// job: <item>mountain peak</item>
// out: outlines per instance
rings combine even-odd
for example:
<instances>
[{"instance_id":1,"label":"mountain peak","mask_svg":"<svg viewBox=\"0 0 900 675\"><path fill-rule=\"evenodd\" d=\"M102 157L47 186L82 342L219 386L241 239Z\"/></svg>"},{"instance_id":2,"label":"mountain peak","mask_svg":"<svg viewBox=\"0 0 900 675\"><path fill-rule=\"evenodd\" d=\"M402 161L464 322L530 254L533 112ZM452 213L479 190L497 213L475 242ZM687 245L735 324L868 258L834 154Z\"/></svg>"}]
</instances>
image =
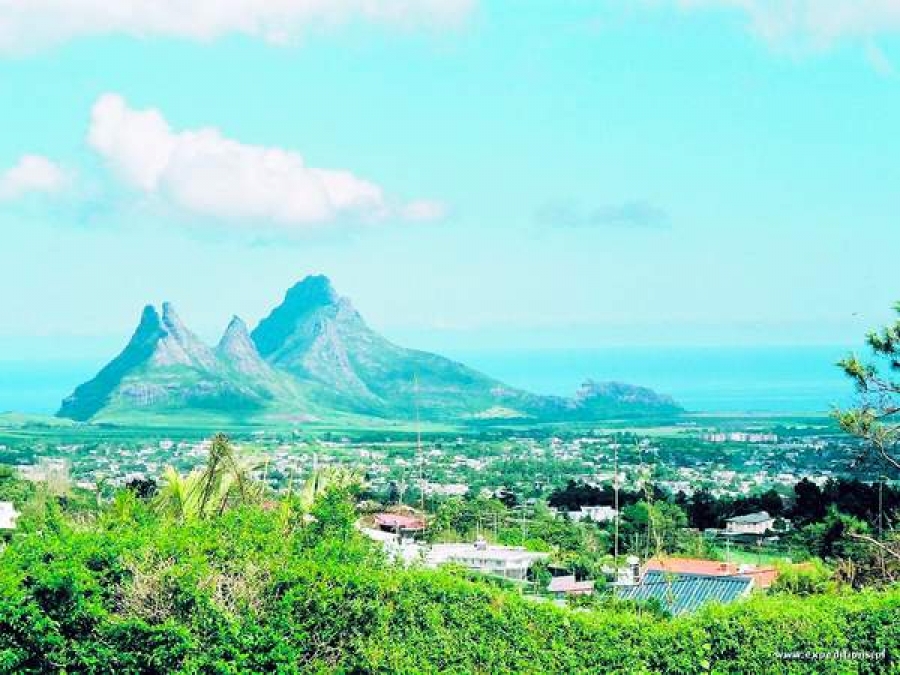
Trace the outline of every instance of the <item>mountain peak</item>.
<instances>
[{"instance_id":1,"label":"mountain peak","mask_svg":"<svg viewBox=\"0 0 900 675\"><path fill-rule=\"evenodd\" d=\"M643 407L648 409L680 411L680 407L671 397L660 394L649 388L638 386L616 381L599 381L592 379L587 379L576 392L573 400L577 405L590 406L598 403L607 406L611 404L637 406Z\"/></svg>"},{"instance_id":2,"label":"mountain peak","mask_svg":"<svg viewBox=\"0 0 900 675\"><path fill-rule=\"evenodd\" d=\"M238 316L233 315L226 329L226 336L229 334L248 334L249 330L245 322Z\"/></svg>"},{"instance_id":3,"label":"mountain peak","mask_svg":"<svg viewBox=\"0 0 900 675\"><path fill-rule=\"evenodd\" d=\"M285 305L307 309L314 307L336 304L340 298L334 289L329 278L324 275L309 275L289 289L285 298Z\"/></svg>"},{"instance_id":4,"label":"mountain peak","mask_svg":"<svg viewBox=\"0 0 900 675\"><path fill-rule=\"evenodd\" d=\"M185 325L170 302L163 302L162 311L159 327L160 338L155 346L153 354L153 360L157 365L168 366L175 365L196 366L206 369L215 368L215 359L210 349L193 333Z\"/></svg>"},{"instance_id":5,"label":"mountain peak","mask_svg":"<svg viewBox=\"0 0 900 675\"><path fill-rule=\"evenodd\" d=\"M326 275L309 275L288 290L281 304L274 309L268 316L261 321L252 334L253 341L262 356L267 358L284 346L286 341L296 334L298 327L303 326L312 317L319 317L323 315L333 315L348 308L350 302L339 296Z\"/></svg>"},{"instance_id":6,"label":"mountain peak","mask_svg":"<svg viewBox=\"0 0 900 675\"><path fill-rule=\"evenodd\" d=\"M73 394L65 399L58 414L75 420L87 420L108 404L114 391L130 373L147 363L156 355L160 344L164 343L168 334L158 311L153 305L148 305L143 308L138 326L123 351L100 371L95 378L77 387Z\"/></svg>"},{"instance_id":7,"label":"mountain peak","mask_svg":"<svg viewBox=\"0 0 900 675\"><path fill-rule=\"evenodd\" d=\"M188 330L178 315L173 305L169 302L163 302L162 307L162 324L170 334L179 339L189 334Z\"/></svg>"},{"instance_id":8,"label":"mountain peak","mask_svg":"<svg viewBox=\"0 0 900 675\"><path fill-rule=\"evenodd\" d=\"M237 371L246 374L261 374L268 371L268 367L259 354L251 338L247 327L243 320L234 315L229 323L216 349L217 356Z\"/></svg>"},{"instance_id":9,"label":"mountain peak","mask_svg":"<svg viewBox=\"0 0 900 675\"><path fill-rule=\"evenodd\" d=\"M138 337L150 335L156 335L163 332L162 322L161 317L157 309L152 304L148 304L144 308L141 315L138 326L133 336Z\"/></svg>"},{"instance_id":10,"label":"mountain peak","mask_svg":"<svg viewBox=\"0 0 900 675\"><path fill-rule=\"evenodd\" d=\"M252 344L247 326L244 321L235 315L230 321L217 347L218 353L229 353L235 350L242 350L248 346L255 350Z\"/></svg>"}]
</instances>

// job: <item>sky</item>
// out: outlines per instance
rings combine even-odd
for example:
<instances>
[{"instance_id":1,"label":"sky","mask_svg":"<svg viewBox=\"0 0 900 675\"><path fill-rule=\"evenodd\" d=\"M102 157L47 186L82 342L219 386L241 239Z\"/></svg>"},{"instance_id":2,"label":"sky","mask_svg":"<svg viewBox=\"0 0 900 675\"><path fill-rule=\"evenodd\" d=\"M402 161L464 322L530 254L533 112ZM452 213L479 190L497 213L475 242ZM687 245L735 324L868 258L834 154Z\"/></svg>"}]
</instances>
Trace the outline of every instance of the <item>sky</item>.
<instances>
[{"instance_id":1,"label":"sky","mask_svg":"<svg viewBox=\"0 0 900 675\"><path fill-rule=\"evenodd\" d=\"M323 272L377 330L402 343L423 348L598 347L613 345L755 345L852 344L887 319L900 295L896 274L900 237L900 0L198 0L188 6L170 1L0 0L0 360L97 357L120 349L147 303L173 302L186 324L214 342L234 313L253 325L304 275Z\"/></svg>"}]
</instances>

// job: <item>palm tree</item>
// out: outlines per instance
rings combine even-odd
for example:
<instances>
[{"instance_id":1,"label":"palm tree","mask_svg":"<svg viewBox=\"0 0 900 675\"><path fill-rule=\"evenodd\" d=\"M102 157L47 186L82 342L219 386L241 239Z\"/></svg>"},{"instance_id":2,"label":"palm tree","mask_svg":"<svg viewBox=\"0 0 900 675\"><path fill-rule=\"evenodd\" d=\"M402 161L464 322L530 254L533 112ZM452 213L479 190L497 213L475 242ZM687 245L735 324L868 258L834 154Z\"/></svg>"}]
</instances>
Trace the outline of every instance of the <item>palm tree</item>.
<instances>
[{"instance_id":1,"label":"palm tree","mask_svg":"<svg viewBox=\"0 0 900 675\"><path fill-rule=\"evenodd\" d=\"M299 494L299 503L305 512L309 511L318 497L331 489L349 489L361 484L363 477L359 470L341 466L326 466L317 469L307 478Z\"/></svg>"},{"instance_id":2,"label":"palm tree","mask_svg":"<svg viewBox=\"0 0 900 675\"><path fill-rule=\"evenodd\" d=\"M154 509L160 514L173 519L181 521L192 519L199 515L198 502L197 497L199 493L196 488L199 483L200 472L195 470L188 474L182 476L173 466L166 466L162 476L162 486L153 501Z\"/></svg>"},{"instance_id":3,"label":"palm tree","mask_svg":"<svg viewBox=\"0 0 900 675\"><path fill-rule=\"evenodd\" d=\"M205 518L223 513L229 506L257 502L263 495L264 486L252 478L252 473L259 465L240 458L226 435L218 434L213 437L205 466L182 476L175 468L168 466L163 473L164 484L155 500L155 505L158 512L178 520Z\"/></svg>"},{"instance_id":4,"label":"palm tree","mask_svg":"<svg viewBox=\"0 0 900 675\"><path fill-rule=\"evenodd\" d=\"M362 484L363 476L361 472L347 467L333 466L318 467L314 463L314 469L304 482L299 491L295 494L293 489L294 477L292 473L289 479L286 497L282 500L279 512L279 518L283 529L287 532L291 530L295 522L305 523L313 518L310 514L317 499L331 489L350 489Z\"/></svg>"}]
</instances>

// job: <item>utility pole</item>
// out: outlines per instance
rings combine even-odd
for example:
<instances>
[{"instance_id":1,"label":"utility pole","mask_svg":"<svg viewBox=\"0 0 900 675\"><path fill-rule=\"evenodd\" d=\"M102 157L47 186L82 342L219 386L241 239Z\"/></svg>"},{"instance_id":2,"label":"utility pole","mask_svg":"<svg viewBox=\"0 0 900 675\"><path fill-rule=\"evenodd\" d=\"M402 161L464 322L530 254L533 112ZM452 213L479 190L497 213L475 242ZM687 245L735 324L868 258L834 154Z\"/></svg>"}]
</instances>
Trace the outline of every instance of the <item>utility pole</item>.
<instances>
[{"instance_id":1,"label":"utility pole","mask_svg":"<svg viewBox=\"0 0 900 675\"><path fill-rule=\"evenodd\" d=\"M618 443L614 443L614 533L614 564L616 579L618 581L618 560L619 538L619 496L618 473Z\"/></svg>"},{"instance_id":2,"label":"utility pole","mask_svg":"<svg viewBox=\"0 0 900 675\"><path fill-rule=\"evenodd\" d=\"M878 514L878 540L883 542L883 489L885 476L881 474L879 483ZM883 577L886 577L884 550L883 548L879 547L879 554Z\"/></svg>"},{"instance_id":3,"label":"utility pole","mask_svg":"<svg viewBox=\"0 0 900 675\"><path fill-rule=\"evenodd\" d=\"M424 515L425 509L425 495L424 472L424 457L421 438L420 413L418 395L419 391L417 374L414 374L413 382L414 386L414 395L417 443L417 453L419 464L420 509Z\"/></svg>"},{"instance_id":4,"label":"utility pole","mask_svg":"<svg viewBox=\"0 0 900 675\"><path fill-rule=\"evenodd\" d=\"M646 508L647 506L647 530L646 534L645 559L649 558L654 536L653 505L653 497L651 488L650 477L651 471L645 466L644 459L643 448L639 440L635 440L635 444L639 455L641 480L644 489ZM658 557L661 554L657 540L656 553Z\"/></svg>"}]
</instances>

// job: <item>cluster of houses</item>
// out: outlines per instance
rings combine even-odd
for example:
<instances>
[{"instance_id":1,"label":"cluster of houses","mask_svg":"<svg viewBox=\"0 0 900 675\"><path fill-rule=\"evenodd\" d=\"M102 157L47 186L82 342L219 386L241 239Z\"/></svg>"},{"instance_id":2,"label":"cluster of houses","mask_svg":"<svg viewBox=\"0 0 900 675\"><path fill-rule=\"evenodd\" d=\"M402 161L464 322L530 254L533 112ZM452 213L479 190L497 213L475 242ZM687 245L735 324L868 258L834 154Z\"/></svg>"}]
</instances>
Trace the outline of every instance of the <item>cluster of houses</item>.
<instances>
[{"instance_id":1,"label":"cluster of houses","mask_svg":"<svg viewBox=\"0 0 900 675\"><path fill-rule=\"evenodd\" d=\"M723 443L727 442L742 443L777 443L779 439L776 434L768 433L733 432L729 433L721 432L712 432L710 433L701 434L700 438L704 441L714 443Z\"/></svg>"},{"instance_id":2,"label":"cluster of houses","mask_svg":"<svg viewBox=\"0 0 900 675\"><path fill-rule=\"evenodd\" d=\"M772 567L680 557L651 558L642 565L637 557L629 556L622 567L605 569L612 581L606 587L622 600L647 601L654 600L673 615L690 612L709 602L729 603L747 596L755 589L767 590L779 575L777 569ZM548 562L551 554L526 550L522 547L498 545L479 539L474 542L437 543L429 545L415 540L426 528L425 518L412 514L378 513L371 520L372 527L361 527L362 532L383 545L389 556L408 564L416 563L431 568L449 564L461 566L470 571L504 578L511 581L525 582L533 565L540 561ZM570 574L551 577L545 593L558 602L564 602L569 598L593 595L596 590L594 580L581 580ZM771 530L772 518L765 512L734 518L728 521L728 534L762 534ZM582 517L594 519L594 513L589 510ZM597 511L596 516L604 517L607 512Z\"/></svg>"},{"instance_id":3,"label":"cluster of houses","mask_svg":"<svg viewBox=\"0 0 900 675\"><path fill-rule=\"evenodd\" d=\"M362 533L381 543L390 557L408 564L418 562L431 569L448 564L458 565L474 572L488 574L516 581L526 581L530 567L537 561L549 558L549 553L531 552L523 548L491 544L481 538L472 543L461 542L422 544L414 538L425 530L426 524L423 518L414 514L378 513L372 519L372 527L360 527Z\"/></svg>"}]
</instances>

